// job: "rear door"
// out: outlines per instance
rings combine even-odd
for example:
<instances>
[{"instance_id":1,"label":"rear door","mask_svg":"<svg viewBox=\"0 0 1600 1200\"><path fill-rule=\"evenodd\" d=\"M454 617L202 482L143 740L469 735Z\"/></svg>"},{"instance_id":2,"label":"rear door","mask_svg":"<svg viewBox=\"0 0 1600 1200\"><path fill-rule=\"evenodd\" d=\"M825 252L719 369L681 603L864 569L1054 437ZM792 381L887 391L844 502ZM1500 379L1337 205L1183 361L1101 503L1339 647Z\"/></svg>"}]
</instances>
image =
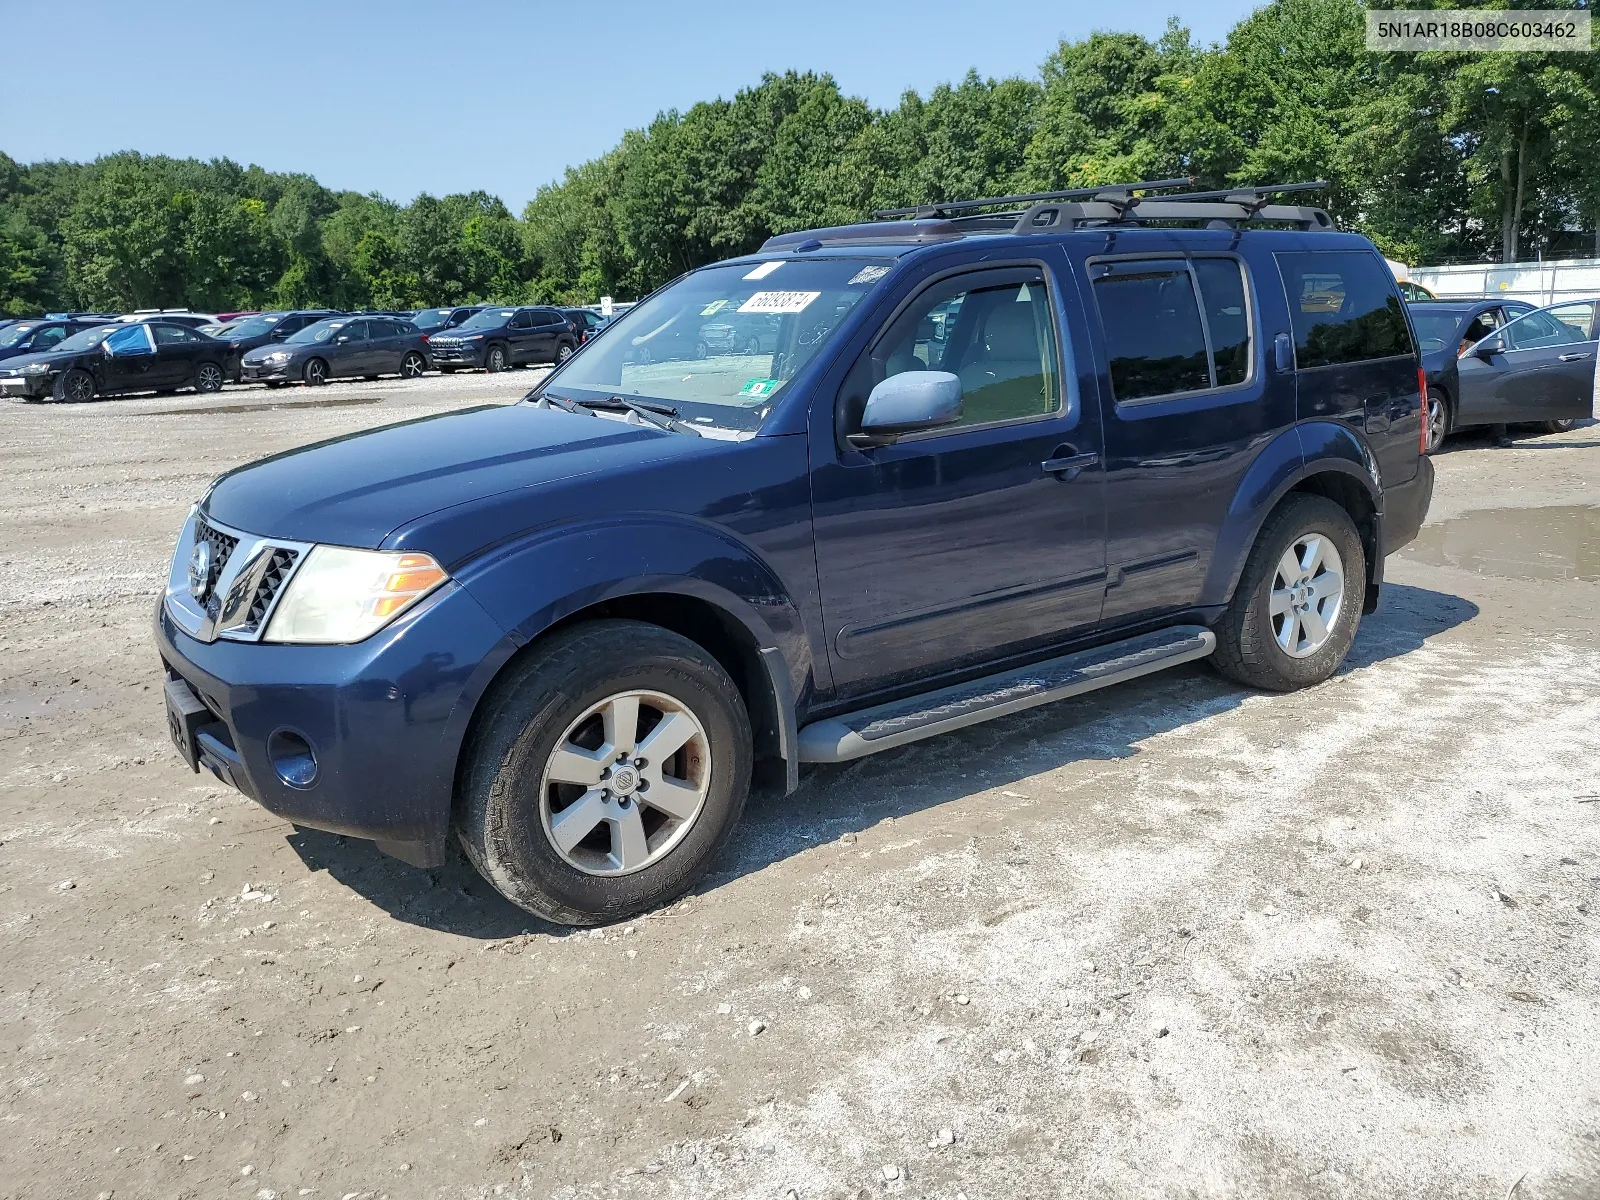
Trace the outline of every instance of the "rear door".
<instances>
[{"instance_id":1,"label":"rear door","mask_svg":"<svg viewBox=\"0 0 1600 1200\"><path fill-rule=\"evenodd\" d=\"M1383 486L1409 481L1415 475L1420 455L1422 412L1418 358L1394 277L1376 251L1333 250L1276 253L1293 331L1298 418L1339 420L1361 433L1375 456Z\"/></svg>"},{"instance_id":2,"label":"rear door","mask_svg":"<svg viewBox=\"0 0 1600 1200\"><path fill-rule=\"evenodd\" d=\"M156 347L156 360L150 372L149 386L160 388L173 388L193 383L197 356L202 344L198 336L182 325L164 322L151 322L150 326Z\"/></svg>"},{"instance_id":3,"label":"rear door","mask_svg":"<svg viewBox=\"0 0 1600 1200\"><path fill-rule=\"evenodd\" d=\"M399 324L393 320L375 318L368 321L374 365L369 373L388 374L399 374L400 361L408 345Z\"/></svg>"}]
</instances>

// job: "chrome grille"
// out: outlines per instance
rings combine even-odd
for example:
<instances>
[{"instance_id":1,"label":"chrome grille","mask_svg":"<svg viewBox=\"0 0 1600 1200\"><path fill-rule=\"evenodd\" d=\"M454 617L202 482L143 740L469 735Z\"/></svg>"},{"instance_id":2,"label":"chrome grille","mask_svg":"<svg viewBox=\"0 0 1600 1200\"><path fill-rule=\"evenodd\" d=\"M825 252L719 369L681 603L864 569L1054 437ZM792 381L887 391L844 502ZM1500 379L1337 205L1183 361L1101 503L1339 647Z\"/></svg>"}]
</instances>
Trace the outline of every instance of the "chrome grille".
<instances>
[{"instance_id":1,"label":"chrome grille","mask_svg":"<svg viewBox=\"0 0 1600 1200\"><path fill-rule=\"evenodd\" d=\"M202 518L197 518L196 529L196 542L205 541L210 545L210 565L202 591L195 598L204 605L214 596L216 586L230 557L237 546L239 539L212 527Z\"/></svg>"},{"instance_id":2,"label":"chrome grille","mask_svg":"<svg viewBox=\"0 0 1600 1200\"><path fill-rule=\"evenodd\" d=\"M299 550L279 547L273 550L270 562L255 591L244 627L251 630L259 629L262 622L283 582L292 571L300 556Z\"/></svg>"}]
</instances>

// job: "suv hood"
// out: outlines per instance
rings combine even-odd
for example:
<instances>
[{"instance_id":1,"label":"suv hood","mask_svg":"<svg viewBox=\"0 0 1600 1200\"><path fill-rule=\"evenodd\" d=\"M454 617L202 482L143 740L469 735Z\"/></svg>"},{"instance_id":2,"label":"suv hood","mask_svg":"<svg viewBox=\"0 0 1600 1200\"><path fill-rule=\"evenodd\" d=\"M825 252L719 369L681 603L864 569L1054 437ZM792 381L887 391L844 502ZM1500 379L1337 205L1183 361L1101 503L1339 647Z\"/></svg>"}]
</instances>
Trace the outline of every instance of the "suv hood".
<instances>
[{"instance_id":1,"label":"suv hood","mask_svg":"<svg viewBox=\"0 0 1600 1200\"><path fill-rule=\"evenodd\" d=\"M682 452L698 443L693 437L590 416L517 404L480 408L432 416L303 447L233 470L216 481L203 504L204 511L219 523L258 535L376 549L395 528L451 506L592 471L617 469Z\"/></svg>"}]
</instances>

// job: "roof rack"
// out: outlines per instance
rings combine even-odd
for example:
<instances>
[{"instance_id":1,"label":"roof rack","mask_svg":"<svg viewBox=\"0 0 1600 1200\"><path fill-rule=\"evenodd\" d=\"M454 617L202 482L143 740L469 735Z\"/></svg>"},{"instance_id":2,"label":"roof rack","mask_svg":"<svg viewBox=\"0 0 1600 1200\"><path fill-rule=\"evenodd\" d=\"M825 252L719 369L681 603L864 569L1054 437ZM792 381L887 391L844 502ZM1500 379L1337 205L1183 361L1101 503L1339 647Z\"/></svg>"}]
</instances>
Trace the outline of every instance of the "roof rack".
<instances>
[{"instance_id":1,"label":"roof rack","mask_svg":"<svg viewBox=\"0 0 1600 1200\"><path fill-rule=\"evenodd\" d=\"M1144 222L1203 222L1207 228L1235 228L1242 222L1276 222L1292 224L1304 230L1332 231L1336 226L1323 208L1269 202L1268 197L1326 189L1325 181L1242 187L1158 195L1134 195L1138 192L1161 192L1192 185L1192 179L1182 178L1115 184L1065 191L951 202L874 212L876 219L945 220L953 225L1025 233ZM991 208L1009 210L997 212L978 211Z\"/></svg>"}]
</instances>

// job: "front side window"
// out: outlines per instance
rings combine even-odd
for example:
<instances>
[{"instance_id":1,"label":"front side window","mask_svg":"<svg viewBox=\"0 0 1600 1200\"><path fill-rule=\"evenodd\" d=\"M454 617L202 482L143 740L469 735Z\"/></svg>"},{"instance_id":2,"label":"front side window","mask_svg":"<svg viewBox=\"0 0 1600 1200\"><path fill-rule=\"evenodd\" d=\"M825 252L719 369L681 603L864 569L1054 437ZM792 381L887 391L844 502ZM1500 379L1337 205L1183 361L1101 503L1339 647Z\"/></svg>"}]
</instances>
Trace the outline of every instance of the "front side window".
<instances>
[{"instance_id":1,"label":"front side window","mask_svg":"<svg viewBox=\"0 0 1600 1200\"><path fill-rule=\"evenodd\" d=\"M891 271L890 259L828 257L796 258L754 263L749 261L716 265L692 272L618 316L608 327L607 336L592 343L546 380L532 395L546 391L572 399L602 399L617 396L671 405L687 420L743 431L758 430L781 391L831 340L845 318ZM774 319L775 333L738 342L709 327L752 316Z\"/></svg>"},{"instance_id":2,"label":"front side window","mask_svg":"<svg viewBox=\"0 0 1600 1200\"><path fill-rule=\"evenodd\" d=\"M1301 369L1381 359L1414 353L1403 307L1391 272L1375 254L1359 250L1280 253L1275 255L1284 284L1296 346L1296 366Z\"/></svg>"},{"instance_id":3,"label":"front side window","mask_svg":"<svg viewBox=\"0 0 1600 1200\"><path fill-rule=\"evenodd\" d=\"M37 352L53 348L67 337L67 329L63 326L56 326L42 329L34 338L29 348Z\"/></svg>"},{"instance_id":4,"label":"front side window","mask_svg":"<svg viewBox=\"0 0 1600 1200\"><path fill-rule=\"evenodd\" d=\"M369 335L367 321L351 321L343 326L339 331L338 337L347 342L366 340Z\"/></svg>"},{"instance_id":5,"label":"front side window","mask_svg":"<svg viewBox=\"0 0 1600 1200\"><path fill-rule=\"evenodd\" d=\"M872 384L905 371L940 371L957 375L962 385L962 415L960 421L939 431L1036 417L1060 411L1061 394L1054 324L1049 297L1041 271L1026 269L1018 279L987 284L965 275L934 285L898 316L871 350ZM749 333L759 341L759 329Z\"/></svg>"},{"instance_id":6,"label":"front side window","mask_svg":"<svg viewBox=\"0 0 1600 1200\"><path fill-rule=\"evenodd\" d=\"M106 349L113 355L133 355L149 353L151 349L147 327L141 323L129 325L109 335L105 340Z\"/></svg>"},{"instance_id":7,"label":"front side window","mask_svg":"<svg viewBox=\"0 0 1600 1200\"><path fill-rule=\"evenodd\" d=\"M1524 350L1575 344L1589 340L1587 330L1593 314L1593 302L1581 305L1568 305L1558 309L1535 311L1521 316L1509 322L1503 330L1509 350Z\"/></svg>"}]
</instances>

